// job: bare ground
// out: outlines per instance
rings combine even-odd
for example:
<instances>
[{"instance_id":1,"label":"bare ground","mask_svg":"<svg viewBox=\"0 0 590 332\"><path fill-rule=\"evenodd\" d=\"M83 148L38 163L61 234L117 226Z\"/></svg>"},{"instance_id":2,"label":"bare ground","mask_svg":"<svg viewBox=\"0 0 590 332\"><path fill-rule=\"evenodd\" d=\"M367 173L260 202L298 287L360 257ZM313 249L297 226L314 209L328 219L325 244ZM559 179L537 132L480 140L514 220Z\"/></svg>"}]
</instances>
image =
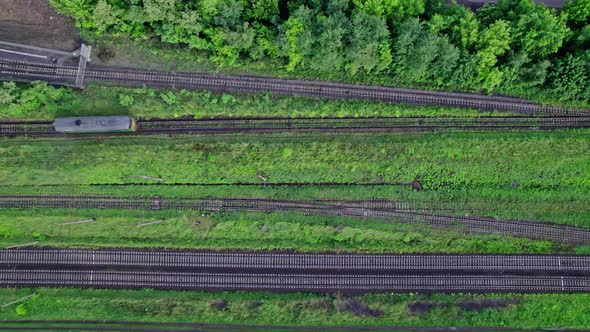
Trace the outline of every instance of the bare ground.
<instances>
[{"instance_id":1,"label":"bare ground","mask_svg":"<svg viewBox=\"0 0 590 332\"><path fill-rule=\"evenodd\" d=\"M59 14L49 5L47 0L0 0L0 40L10 42L67 51L72 51L78 48L81 42L80 35L72 20Z\"/></svg>"}]
</instances>

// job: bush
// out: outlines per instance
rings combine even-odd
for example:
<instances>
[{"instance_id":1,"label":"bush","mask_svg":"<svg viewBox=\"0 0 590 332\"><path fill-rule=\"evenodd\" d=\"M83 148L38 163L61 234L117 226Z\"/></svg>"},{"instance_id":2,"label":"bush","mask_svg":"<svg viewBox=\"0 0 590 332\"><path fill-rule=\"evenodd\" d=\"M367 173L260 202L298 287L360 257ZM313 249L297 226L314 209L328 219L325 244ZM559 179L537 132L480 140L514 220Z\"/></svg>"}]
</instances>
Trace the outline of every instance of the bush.
<instances>
[{"instance_id":1,"label":"bush","mask_svg":"<svg viewBox=\"0 0 590 332\"><path fill-rule=\"evenodd\" d=\"M133 96L123 94L119 94L119 104L122 106L128 107L134 104L134 100Z\"/></svg>"},{"instance_id":2,"label":"bush","mask_svg":"<svg viewBox=\"0 0 590 332\"><path fill-rule=\"evenodd\" d=\"M172 91L167 91L165 92L160 94L160 96L165 103L169 105L173 105L177 103L177 98L174 92Z\"/></svg>"},{"instance_id":3,"label":"bush","mask_svg":"<svg viewBox=\"0 0 590 332\"><path fill-rule=\"evenodd\" d=\"M15 310L18 316L23 316L27 315L28 311L24 303L22 303L17 306L16 306Z\"/></svg>"}]
</instances>

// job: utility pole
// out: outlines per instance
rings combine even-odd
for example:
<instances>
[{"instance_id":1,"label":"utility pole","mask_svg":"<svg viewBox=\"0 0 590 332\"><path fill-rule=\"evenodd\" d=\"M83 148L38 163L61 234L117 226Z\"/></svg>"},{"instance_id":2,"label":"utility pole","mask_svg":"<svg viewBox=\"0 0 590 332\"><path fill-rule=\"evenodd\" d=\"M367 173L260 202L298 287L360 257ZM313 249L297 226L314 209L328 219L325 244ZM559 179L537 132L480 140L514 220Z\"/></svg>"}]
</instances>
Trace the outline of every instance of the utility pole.
<instances>
[{"instance_id":1,"label":"utility pole","mask_svg":"<svg viewBox=\"0 0 590 332\"><path fill-rule=\"evenodd\" d=\"M139 227L143 227L145 226L157 224L165 222L167 220L161 219L159 220L154 221L138 224L135 226Z\"/></svg>"},{"instance_id":2,"label":"utility pole","mask_svg":"<svg viewBox=\"0 0 590 332\"><path fill-rule=\"evenodd\" d=\"M14 245L6 247L4 248L6 249L10 249L15 248L24 247L37 244L40 242L38 241L35 241L31 242L22 244Z\"/></svg>"},{"instance_id":3,"label":"utility pole","mask_svg":"<svg viewBox=\"0 0 590 332\"><path fill-rule=\"evenodd\" d=\"M37 295L37 293L32 293L34 294L31 294L16 300L2 305L0 307L4 308L9 306L23 301L33 297Z\"/></svg>"}]
</instances>

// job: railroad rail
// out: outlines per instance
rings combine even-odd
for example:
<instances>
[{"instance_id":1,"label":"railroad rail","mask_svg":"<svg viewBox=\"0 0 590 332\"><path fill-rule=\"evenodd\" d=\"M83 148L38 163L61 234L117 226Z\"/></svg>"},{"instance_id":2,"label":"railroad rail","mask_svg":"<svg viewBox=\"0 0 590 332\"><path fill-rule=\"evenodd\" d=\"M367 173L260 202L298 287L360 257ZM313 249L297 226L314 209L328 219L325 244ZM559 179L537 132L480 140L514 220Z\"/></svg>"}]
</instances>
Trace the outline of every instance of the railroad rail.
<instances>
[{"instance_id":1,"label":"railroad rail","mask_svg":"<svg viewBox=\"0 0 590 332\"><path fill-rule=\"evenodd\" d=\"M399 223L448 229L475 234L494 234L578 244L590 244L590 229L542 222L500 219L491 217L460 215L436 214L436 207L430 211L427 207L416 207L406 202L393 203L380 201L374 202L340 202L333 200L289 200L242 198L173 198L165 199L157 196L151 197L70 196L55 195L39 196L11 195L0 195L0 208L91 208L144 209L161 210L165 209L209 211L243 211L290 212L311 215L340 216Z\"/></svg>"},{"instance_id":2,"label":"railroad rail","mask_svg":"<svg viewBox=\"0 0 590 332\"><path fill-rule=\"evenodd\" d=\"M503 275L491 277L486 275L447 275L443 274L421 275L393 274L360 275L338 274L289 274L243 273L173 272L75 270L26 270L0 269L0 285L7 287L80 287L107 288L132 288L136 289L151 288L159 289L237 291L241 290L295 292L307 291L313 292L361 293L384 292L585 292L590 291L590 278L586 277L551 276L511 276Z\"/></svg>"},{"instance_id":3,"label":"railroad rail","mask_svg":"<svg viewBox=\"0 0 590 332\"><path fill-rule=\"evenodd\" d=\"M278 132L365 132L418 131L453 129L464 130L546 130L584 128L590 128L590 117L489 117L467 118L384 117L362 118L235 118L184 120L149 120L137 121L137 128L135 132L117 133L119 135L191 134L206 133L232 133L255 132L269 133ZM55 131L51 122L0 122L0 136L14 137L19 136L72 136L72 134L62 134Z\"/></svg>"},{"instance_id":4,"label":"railroad rail","mask_svg":"<svg viewBox=\"0 0 590 332\"><path fill-rule=\"evenodd\" d=\"M148 288L193 290L251 290L341 292L346 293L389 292L393 291L448 292L466 291L471 292L584 292L590 290L590 256L510 255L378 255L356 254L310 254L259 252L215 252L106 250L40 249L11 249L0 251L0 286L32 287L47 286L53 287Z\"/></svg>"},{"instance_id":5,"label":"railroad rail","mask_svg":"<svg viewBox=\"0 0 590 332\"><path fill-rule=\"evenodd\" d=\"M418 274L433 271L444 271L448 273L485 272L567 273L590 274L590 256L572 255L470 255L412 254L403 255L383 254L370 254L332 253L320 254L261 252L218 252L196 251L149 251L125 249L115 250L110 249L100 250L72 249L20 249L0 250L0 266L33 266L37 268L44 268L58 266L62 268L80 267L85 268L120 268L124 267L175 270L197 270L208 269L244 271L249 270L281 271L300 270L312 273L330 270L334 273L349 273L362 271L374 273L397 271Z\"/></svg>"},{"instance_id":6,"label":"railroad rail","mask_svg":"<svg viewBox=\"0 0 590 332\"><path fill-rule=\"evenodd\" d=\"M126 86L139 87L147 86L155 88L180 88L221 92L244 93L263 93L270 92L277 95L290 95L336 99L353 99L388 102L396 102L415 105L432 105L446 107L468 108L489 111L497 111L530 114L568 115L590 115L590 110L547 106L531 101L513 97L501 96L490 96L466 93L433 91L319 81L312 81L244 75L237 76L182 72L166 72L126 68L93 66L87 66L85 73L85 80L91 82L108 82ZM75 80L78 70L76 66L63 66L5 59L0 59L0 75L9 79L42 80L59 83L59 81Z\"/></svg>"}]
</instances>

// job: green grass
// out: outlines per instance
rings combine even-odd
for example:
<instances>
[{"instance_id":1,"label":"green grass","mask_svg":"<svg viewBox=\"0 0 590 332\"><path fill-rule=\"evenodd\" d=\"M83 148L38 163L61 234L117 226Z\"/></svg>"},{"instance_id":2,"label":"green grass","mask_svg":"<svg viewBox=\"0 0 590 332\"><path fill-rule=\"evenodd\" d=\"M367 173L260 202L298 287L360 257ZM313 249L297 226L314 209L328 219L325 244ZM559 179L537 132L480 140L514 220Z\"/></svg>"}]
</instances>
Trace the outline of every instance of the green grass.
<instances>
[{"instance_id":1,"label":"green grass","mask_svg":"<svg viewBox=\"0 0 590 332\"><path fill-rule=\"evenodd\" d=\"M590 308L590 294L492 294L488 295L456 294L445 295L395 294L367 295L353 298L377 312L374 316L365 314L366 309L356 314L345 308L351 298L340 296L301 293L281 294L258 292L215 293L143 290L127 290L59 289L35 289L17 289L15 294L6 289L0 290L1 296L5 302L37 291L39 295L20 304L0 309L1 319L46 320L58 319L79 320L111 320L212 323L275 325L363 325L396 326L467 326L549 328L590 328L590 316L586 315ZM434 304L431 310L420 313L412 310L416 303L427 303ZM479 311L473 309L473 303L487 304L502 302L501 306L484 308ZM227 300L227 307L220 309L217 304L222 300Z\"/></svg>"},{"instance_id":2,"label":"green grass","mask_svg":"<svg viewBox=\"0 0 590 332\"><path fill-rule=\"evenodd\" d=\"M378 253L420 253L435 252L458 253L547 253L556 252L571 253L586 250L549 242L489 235L478 236L403 224L351 218L312 216L305 216L293 213L265 213L243 212L210 213L206 212L103 210L81 209L2 209L0 213L0 247L40 240L40 246L61 247L149 247L172 248L280 250L313 251L348 251ZM65 226L59 223L97 217L96 222ZM137 224L165 218L163 223L142 227Z\"/></svg>"},{"instance_id":3,"label":"green grass","mask_svg":"<svg viewBox=\"0 0 590 332\"><path fill-rule=\"evenodd\" d=\"M136 89L96 84L90 84L81 92L77 92L72 96L79 99L76 103L71 103L57 110L41 107L33 112L13 114L12 120L48 120L56 117L77 116L121 115L126 114L138 119L191 117L197 118L220 117L246 117L250 116L265 117L389 117L427 116L432 117L469 117L510 115L510 113L496 112L483 112L474 110L437 107L422 107L389 103L376 103L364 101L330 100L314 99L298 97L282 97L269 94L217 94L209 92L180 90L158 91L146 88ZM174 104L167 104L161 96L162 93L175 95ZM119 101L123 98L131 98L132 104L124 106ZM10 111L4 110L3 113L11 115ZM24 84L21 88L28 88Z\"/></svg>"},{"instance_id":4,"label":"green grass","mask_svg":"<svg viewBox=\"0 0 590 332\"><path fill-rule=\"evenodd\" d=\"M560 190L564 189L585 190L590 186L589 139L585 130L571 132L501 133L441 133L402 135L271 135L195 136L178 139L152 137L140 138L77 140L58 139L42 141L30 140L5 140L0 143L0 185L81 184L136 183L139 176L154 176L164 178L167 183L191 184L234 183L261 183L259 176L265 176L270 183L329 183L403 184L419 179L425 190L451 191L488 188L501 188L507 190L529 189Z\"/></svg>"},{"instance_id":5,"label":"green grass","mask_svg":"<svg viewBox=\"0 0 590 332\"><path fill-rule=\"evenodd\" d=\"M540 220L587 227L590 219L590 193L586 190L550 190L507 188L478 190L470 190L451 192L416 191L406 186L378 185L368 186L335 185L329 186L265 186L261 185L253 186L230 185L212 186L207 185L184 186L149 184L147 180L145 184L116 186L102 185L84 186L0 186L0 194L43 195L101 195L150 197L156 195L166 198L183 197L195 198L210 197L278 198L291 199L368 199L379 198L388 200L410 202L415 208L436 206L455 209L452 214L457 213L461 215L467 212L473 215L495 216L510 219Z\"/></svg>"}]
</instances>

